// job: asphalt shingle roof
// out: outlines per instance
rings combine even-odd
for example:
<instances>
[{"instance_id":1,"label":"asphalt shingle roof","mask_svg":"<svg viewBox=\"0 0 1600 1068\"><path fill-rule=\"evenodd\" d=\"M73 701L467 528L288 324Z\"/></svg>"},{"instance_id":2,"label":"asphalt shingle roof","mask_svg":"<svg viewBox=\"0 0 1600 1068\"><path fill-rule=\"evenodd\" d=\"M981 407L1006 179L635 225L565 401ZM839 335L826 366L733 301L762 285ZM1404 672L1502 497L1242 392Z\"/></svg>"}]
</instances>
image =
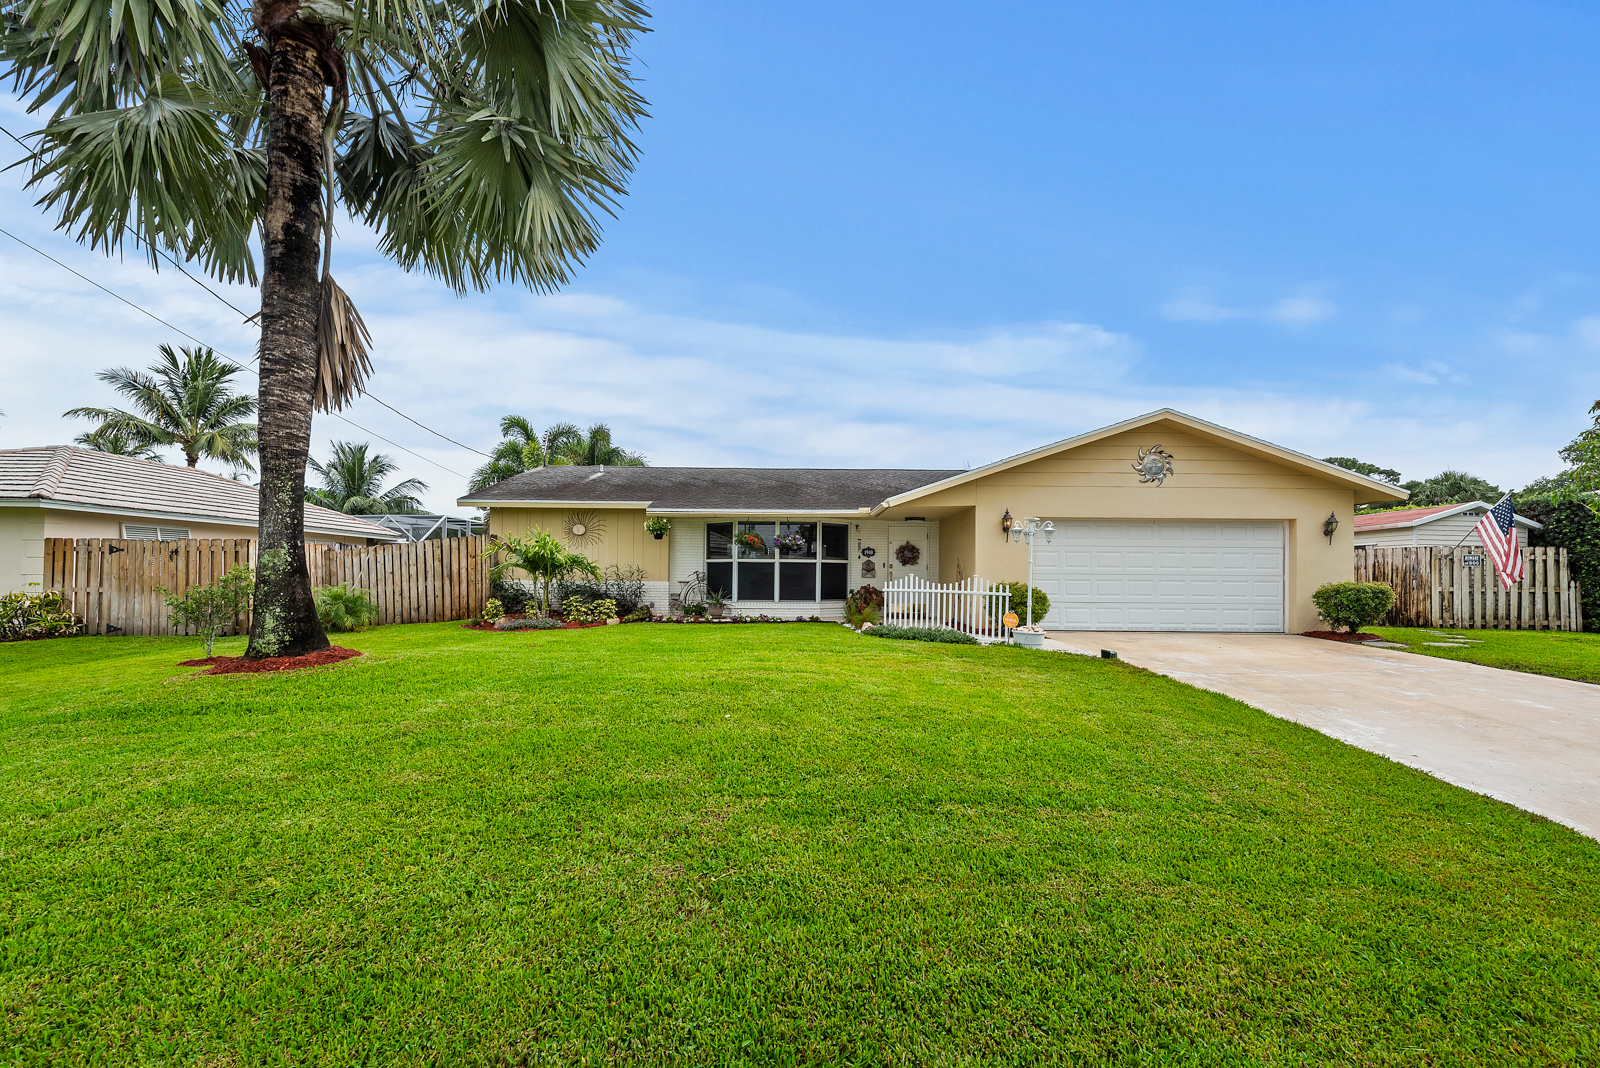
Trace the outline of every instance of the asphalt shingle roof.
<instances>
[{"instance_id":1,"label":"asphalt shingle roof","mask_svg":"<svg viewBox=\"0 0 1600 1068\"><path fill-rule=\"evenodd\" d=\"M602 504L617 502L648 502L652 509L700 511L772 511L790 509L798 511L847 511L876 506L888 498L963 473L951 470L875 469L801 469L551 466L522 473L461 499L459 503L491 505L502 502L564 502Z\"/></svg>"},{"instance_id":2,"label":"asphalt shingle roof","mask_svg":"<svg viewBox=\"0 0 1600 1068\"><path fill-rule=\"evenodd\" d=\"M257 522L258 492L255 487L204 471L68 446L0 450L0 499L42 499L99 507L110 511L133 512L202 517L254 526ZM350 515L309 504L304 507L307 532L393 541L399 536L395 532Z\"/></svg>"}]
</instances>

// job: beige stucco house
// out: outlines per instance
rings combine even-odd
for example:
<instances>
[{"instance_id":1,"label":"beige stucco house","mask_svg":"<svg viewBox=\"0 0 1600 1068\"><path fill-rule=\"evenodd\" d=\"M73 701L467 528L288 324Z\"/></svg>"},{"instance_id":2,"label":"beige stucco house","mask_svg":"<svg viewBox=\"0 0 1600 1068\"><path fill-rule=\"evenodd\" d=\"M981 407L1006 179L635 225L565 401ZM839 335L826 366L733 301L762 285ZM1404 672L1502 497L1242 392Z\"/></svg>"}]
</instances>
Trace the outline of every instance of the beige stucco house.
<instances>
[{"instance_id":1,"label":"beige stucco house","mask_svg":"<svg viewBox=\"0 0 1600 1068\"><path fill-rule=\"evenodd\" d=\"M0 450L0 593L42 582L46 538L196 539L256 537L258 497L257 488L203 471L67 446ZM307 504L305 522L308 542L365 545L404 540L403 534L356 517Z\"/></svg>"},{"instance_id":2,"label":"beige stucco house","mask_svg":"<svg viewBox=\"0 0 1600 1068\"><path fill-rule=\"evenodd\" d=\"M1035 582L1053 601L1043 625L1051 629L1303 631L1319 626L1310 594L1322 583L1352 579L1355 505L1405 499L1406 491L1172 409L1165 409L969 470L547 467L523 473L458 501L488 510L490 533L506 535L546 529L599 563L642 565L659 608L683 584L698 579L729 594L741 612L839 617L848 589L912 575L933 582L1024 580L1028 571L1027 547L1004 534L1004 517L1052 519L1057 533L1035 547ZM671 521L671 531L658 541L645 531L645 520L656 515ZM738 543L745 533L757 534L760 550Z\"/></svg>"}]
</instances>

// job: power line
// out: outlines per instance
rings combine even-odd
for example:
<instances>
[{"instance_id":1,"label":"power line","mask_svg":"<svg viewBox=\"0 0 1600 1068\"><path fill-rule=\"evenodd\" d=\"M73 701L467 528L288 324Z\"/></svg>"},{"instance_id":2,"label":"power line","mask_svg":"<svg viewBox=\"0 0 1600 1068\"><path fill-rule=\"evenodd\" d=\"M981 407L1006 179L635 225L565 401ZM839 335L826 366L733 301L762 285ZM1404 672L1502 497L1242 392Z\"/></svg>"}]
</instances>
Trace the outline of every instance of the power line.
<instances>
[{"instance_id":1,"label":"power line","mask_svg":"<svg viewBox=\"0 0 1600 1068\"><path fill-rule=\"evenodd\" d=\"M200 345L218 351L199 339L118 294L6 230L0 228L0 234L7 236L125 304ZM460 442L435 430L368 392L362 391L363 395L431 434L460 448L493 459L489 454ZM184 275L222 303L242 316L247 314L185 270L176 260L159 247L152 245L153 249ZM467 477L393 441L364 428L338 413L328 413L385 442L458 477ZM1 124L0 130L30 152L28 145ZM249 369L221 352L218 353L239 370L250 373ZM256 316L246 316L245 322Z\"/></svg>"}]
</instances>

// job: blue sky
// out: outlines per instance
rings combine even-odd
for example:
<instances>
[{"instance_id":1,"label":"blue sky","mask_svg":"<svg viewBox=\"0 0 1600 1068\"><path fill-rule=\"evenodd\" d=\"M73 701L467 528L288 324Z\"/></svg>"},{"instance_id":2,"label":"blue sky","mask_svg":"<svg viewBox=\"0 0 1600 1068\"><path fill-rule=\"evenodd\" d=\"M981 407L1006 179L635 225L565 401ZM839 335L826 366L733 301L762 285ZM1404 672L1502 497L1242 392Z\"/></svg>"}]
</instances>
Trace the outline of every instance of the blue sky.
<instances>
[{"instance_id":1,"label":"blue sky","mask_svg":"<svg viewBox=\"0 0 1600 1068\"><path fill-rule=\"evenodd\" d=\"M1355 455L1421 477L1459 466L1509 487L1558 469L1554 450L1577 434L1600 391L1600 271L1596 197L1600 14L1579 4L1041 4L1000 23L981 5L930 2L794 7L711 2L661 5L638 54L651 111L634 188L601 251L561 296L504 289L458 301L435 282L384 263L360 229L345 225L334 268L375 329L378 395L465 443L490 448L499 414L611 423L620 440L664 464L962 467L1169 404L1305 452ZM61 442L80 429L56 413L108 398L92 373L111 363L145 363L167 332L0 237L0 307L10 339L0 377L0 446ZM40 217L14 171L0 177L0 224L227 351L248 352L252 333L183 278L80 250ZM464 474L477 460L364 400L348 416L443 466ZM415 457L395 453L444 508L461 480ZM319 416L316 446L361 432ZM5 125L28 127L13 105L0 104Z\"/></svg>"}]
</instances>

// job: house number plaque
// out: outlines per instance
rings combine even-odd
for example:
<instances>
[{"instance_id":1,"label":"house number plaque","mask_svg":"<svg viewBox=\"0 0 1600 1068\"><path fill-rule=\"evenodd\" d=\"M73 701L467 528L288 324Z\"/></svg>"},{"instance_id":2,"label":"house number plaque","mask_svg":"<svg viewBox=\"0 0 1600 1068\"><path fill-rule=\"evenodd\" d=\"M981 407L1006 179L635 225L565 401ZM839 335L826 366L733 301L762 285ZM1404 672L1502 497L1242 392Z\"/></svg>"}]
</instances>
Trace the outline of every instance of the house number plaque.
<instances>
[{"instance_id":1,"label":"house number plaque","mask_svg":"<svg viewBox=\"0 0 1600 1068\"><path fill-rule=\"evenodd\" d=\"M861 556L869 559L875 556L876 552L875 548L869 547L860 549L860 554Z\"/></svg>"}]
</instances>

